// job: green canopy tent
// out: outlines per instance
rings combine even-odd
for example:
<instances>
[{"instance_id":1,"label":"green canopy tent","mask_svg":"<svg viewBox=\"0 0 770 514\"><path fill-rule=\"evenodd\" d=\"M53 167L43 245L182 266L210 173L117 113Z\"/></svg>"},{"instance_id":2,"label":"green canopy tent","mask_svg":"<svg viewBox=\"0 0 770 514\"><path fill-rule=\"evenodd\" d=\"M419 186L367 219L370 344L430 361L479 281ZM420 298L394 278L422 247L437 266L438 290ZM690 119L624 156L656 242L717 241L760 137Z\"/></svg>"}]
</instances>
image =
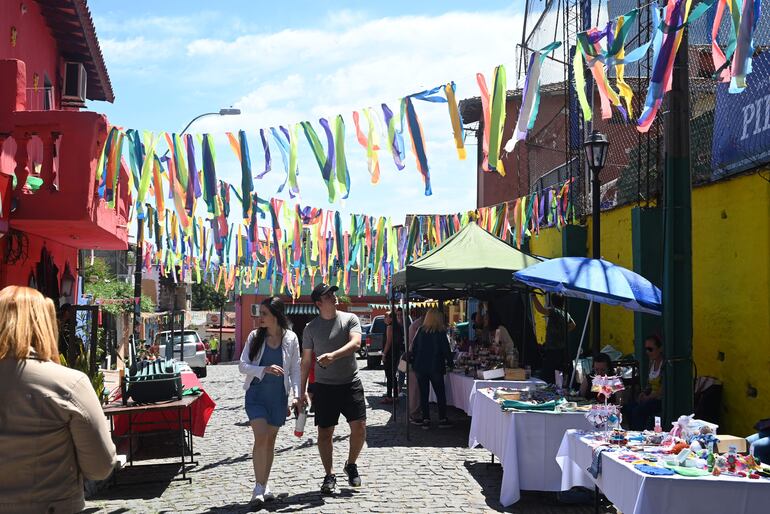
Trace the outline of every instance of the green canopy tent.
<instances>
[{"instance_id":1,"label":"green canopy tent","mask_svg":"<svg viewBox=\"0 0 770 514\"><path fill-rule=\"evenodd\" d=\"M395 303L396 295L400 293L404 303L404 319L408 319L409 311L409 299L417 296L442 300L469 297L485 299L519 290L523 291L527 288L522 283L514 281L513 273L543 261L517 249L478 226L475 222L470 222L458 232L447 239L440 245L411 263L393 276L391 286L391 301ZM404 340L408 341L408 327L404 326ZM407 418L407 438L409 438L409 423Z\"/></svg>"},{"instance_id":2,"label":"green canopy tent","mask_svg":"<svg viewBox=\"0 0 770 514\"><path fill-rule=\"evenodd\" d=\"M474 222L470 222L458 232L447 239L439 246L409 264L405 268L394 275L392 281L392 291L411 294L417 294L424 297L438 299L447 299L471 296L483 298L490 293L509 291L523 287L522 283L514 282L513 273L540 262L540 259L520 251L481 228Z\"/></svg>"}]
</instances>

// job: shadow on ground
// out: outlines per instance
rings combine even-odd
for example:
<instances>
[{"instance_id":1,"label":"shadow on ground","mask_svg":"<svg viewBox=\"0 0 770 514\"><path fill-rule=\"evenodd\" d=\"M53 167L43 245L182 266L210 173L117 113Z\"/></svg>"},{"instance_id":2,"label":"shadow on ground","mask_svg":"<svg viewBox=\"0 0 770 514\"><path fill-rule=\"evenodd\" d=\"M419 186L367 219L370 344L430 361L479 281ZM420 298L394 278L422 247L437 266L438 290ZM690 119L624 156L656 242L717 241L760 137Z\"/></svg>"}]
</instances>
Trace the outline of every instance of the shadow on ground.
<instances>
[{"instance_id":1,"label":"shadow on ground","mask_svg":"<svg viewBox=\"0 0 770 514\"><path fill-rule=\"evenodd\" d=\"M448 406L448 417L454 426L447 428L437 428L438 414L436 405L431 403L431 410L432 424L430 429L424 430L421 426L409 424L406 414L406 398L401 398L396 405L395 417L393 413L393 405L379 405L380 396L367 396L367 400L372 410L387 411L390 415L386 424L380 425L367 426L367 445L374 448L381 447L440 447L444 448L455 447L466 447L468 443L468 436L470 425L470 419L463 411Z\"/></svg>"},{"instance_id":2,"label":"shadow on ground","mask_svg":"<svg viewBox=\"0 0 770 514\"><path fill-rule=\"evenodd\" d=\"M259 505L255 505L248 503L235 503L219 507L214 507L202 512L208 514L236 514L252 512L299 512L317 509L326 505L326 497L319 492L307 492L289 496ZM353 489L342 488L332 497L337 498L352 498L356 493Z\"/></svg>"},{"instance_id":3,"label":"shadow on ground","mask_svg":"<svg viewBox=\"0 0 770 514\"><path fill-rule=\"evenodd\" d=\"M561 514L590 514L594 512L592 502L573 504L560 501L556 492L521 491L521 499L513 505L503 508L499 500L500 494L500 486L502 482L503 470L499 463L492 464L491 460L486 462L470 461L464 461L465 467L473 479L481 486L483 495L489 508L499 512L525 513L530 512L557 512ZM613 510L600 510L601 513L616 512Z\"/></svg>"}]
</instances>

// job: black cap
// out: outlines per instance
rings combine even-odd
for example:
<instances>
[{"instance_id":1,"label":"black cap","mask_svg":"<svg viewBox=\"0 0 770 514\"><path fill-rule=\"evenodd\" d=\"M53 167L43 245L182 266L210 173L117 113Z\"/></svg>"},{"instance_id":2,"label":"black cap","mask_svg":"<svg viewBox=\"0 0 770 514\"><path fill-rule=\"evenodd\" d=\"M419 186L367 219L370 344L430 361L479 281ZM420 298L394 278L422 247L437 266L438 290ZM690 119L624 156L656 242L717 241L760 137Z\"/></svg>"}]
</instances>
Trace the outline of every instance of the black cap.
<instances>
[{"instance_id":1,"label":"black cap","mask_svg":"<svg viewBox=\"0 0 770 514\"><path fill-rule=\"evenodd\" d=\"M313 302L320 301L322 296L330 292L336 292L339 288L336 286L331 286L327 284L323 283L318 283L320 284L316 285L311 294L311 298Z\"/></svg>"}]
</instances>

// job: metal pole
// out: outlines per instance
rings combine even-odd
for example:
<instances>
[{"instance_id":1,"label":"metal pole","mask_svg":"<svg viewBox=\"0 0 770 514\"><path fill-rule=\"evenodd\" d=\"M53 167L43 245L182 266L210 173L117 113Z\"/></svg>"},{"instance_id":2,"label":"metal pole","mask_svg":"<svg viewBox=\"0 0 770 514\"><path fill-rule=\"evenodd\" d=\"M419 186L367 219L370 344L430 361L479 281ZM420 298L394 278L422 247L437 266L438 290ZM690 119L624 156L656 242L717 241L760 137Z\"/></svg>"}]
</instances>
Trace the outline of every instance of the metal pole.
<instances>
[{"instance_id":1,"label":"metal pole","mask_svg":"<svg viewBox=\"0 0 770 514\"><path fill-rule=\"evenodd\" d=\"M592 167L592 257L595 259L601 259L600 219L600 184L599 173L601 169ZM598 303L594 309L592 317L592 353L595 358L600 351L601 338L600 325L600 309Z\"/></svg>"},{"instance_id":2,"label":"metal pole","mask_svg":"<svg viewBox=\"0 0 770 514\"><path fill-rule=\"evenodd\" d=\"M688 33L685 27L674 65L671 89L667 99L669 110L665 118L665 157L664 216L665 220L664 239L663 304L664 346L665 362L663 410L665 423L675 420L681 415L691 414L693 407L692 325L692 264L691 195L689 77L688 72Z\"/></svg>"},{"instance_id":3,"label":"metal pole","mask_svg":"<svg viewBox=\"0 0 770 514\"><path fill-rule=\"evenodd\" d=\"M392 338L390 351L391 357L390 367L391 378L393 381L391 393L394 395L392 404L393 418L394 424L397 420L397 408L398 394L397 390L398 386L398 372L396 368L395 353L395 343L396 337L394 328L397 318L395 311L395 300L392 294L391 296L390 307L392 319L391 324L391 330Z\"/></svg>"},{"instance_id":4,"label":"metal pole","mask_svg":"<svg viewBox=\"0 0 770 514\"><path fill-rule=\"evenodd\" d=\"M144 235L144 223L143 219L139 219L139 213L137 213L137 233L135 257L134 288L134 305L133 328L133 344L136 345L139 340L141 321L141 293L142 271L142 254Z\"/></svg>"},{"instance_id":5,"label":"metal pole","mask_svg":"<svg viewBox=\"0 0 770 514\"><path fill-rule=\"evenodd\" d=\"M222 301L220 308L220 322L219 339L217 347L218 349L218 355L221 355L221 350L223 339L223 334L224 312L224 307L225 301ZM213 353L212 356L213 359Z\"/></svg>"},{"instance_id":6,"label":"metal pole","mask_svg":"<svg viewBox=\"0 0 770 514\"><path fill-rule=\"evenodd\" d=\"M411 367L410 358L407 358L406 390L406 413L405 417L406 427L406 437L408 442L410 439L410 414L409 410L410 400L410 381ZM408 288L405 288L402 299L400 301L403 307L403 313L405 322L403 324L405 346L410 353L413 350L409 348L409 335L406 320L409 319L409 307Z\"/></svg>"}]
</instances>

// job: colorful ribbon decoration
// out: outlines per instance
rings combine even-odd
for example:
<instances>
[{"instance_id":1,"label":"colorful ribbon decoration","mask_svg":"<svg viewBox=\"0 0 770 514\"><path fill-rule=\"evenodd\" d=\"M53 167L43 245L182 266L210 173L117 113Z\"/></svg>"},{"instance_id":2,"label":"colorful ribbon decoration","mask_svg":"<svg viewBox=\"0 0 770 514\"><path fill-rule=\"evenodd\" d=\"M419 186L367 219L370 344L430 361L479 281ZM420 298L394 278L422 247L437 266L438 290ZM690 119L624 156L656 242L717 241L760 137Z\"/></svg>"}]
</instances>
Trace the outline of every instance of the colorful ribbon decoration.
<instances>
[{"instance_id":1,"label":"colorful ribbon decoration","mask_svg":"<svg viewBox=\"0 0 770 514\"><path fill-rule=\"evenodd\" d=\"M444 90L448 105L451 124L452 124L453 134L456 148L459 160L465 160L467 154L464 145L464 134L462 118L459 112L458 105L455 94L456 92L456 86L454 82L450 82L444 86Z\"/></svg>"},{"instance_id":2,"label":"colorful ribbon decoration","mask_svg":"<svg viewBox=\"0 0 770 514\"><path fill-rule=\"evenodd\" d=\"M533 52L531 56L522 94L522 101L516 126L513 135L506 144L504 149L506 153L511 153L514 149L517 142L526 139L527 134L534 126L539 109L540 97L540 71L545 60L550 53L561 46L561 42L553 42L540 50Z\"/></svg>"},{"instance_id":3,"label":"colorful ribbon decoration","mask_svg":"<svg viewBox=\"0 0 770 514\"><path fill-rule=\"evenodd\" d=\"M506 106L507 92L505 67L501 65L495 68L495 73L491 106L489 133L488 161L490 169L498 172L501 176L505 176L505 172L502 159L500 159L500 149L506 114Z\"/></svg>"},{"instance_id":4,"label":"colorful ribbon decoration","mask_svg":"<svg viewBox=\"0 0 770 514\"><path fill-rule=\"evenodd\" d=\"M345 137L345 125L342 116L338 115L335 119L335 144L336 166L336 173L337 187L342 195L342 199L347 199L350 191L350 181L344 145Z\"/></svg>"},{"instance_id":5,"label":"colorful ribbon decoration","mask_svg":"<svg viewBox=\"0 0 770 514\"><path fill-rule=\"evenodd\" d=\"M371 183L376 184L379 182L380 174L379 162L377 153L380 149L375 137L374 124L371 114L370 109L366 107L363 111L368 123L368 136L363 133L360 126L360 116L357 110L353 112L353 117L356 133L356 138L360 145L366 149L367 157L367 165L371 178Z\"/></svg>"},{"instance_id":6,"label":"colorful ribbon decoration","mask_svg":"<svg viewBox=\"0 0 770 514\"><path fill-rule=\"evenodd\" d=\"M306 137L315 157L328 191L328 202L333 204L336 199L336 193L334 177L335 167L335 146L332 132L328 122L325 118L320 118L319 121L325 132L327 140L327 150L325 154L322 145L315 130L310 122L305 121L301 122L302 127Z\"/></svg>"},{"instance_id":7,"label":"colorful ribbon decoration","mask_svg":"<svg viewBox=\"0 0 770 514\"><path fill-rule=\"evenodd\" d=\"M405 149L403 137L403 131L405 123L405 104L400 101L400 124L397 130L395 125L396 120L391 110L385 103L381 104L385 122L388 132L388 139L395 165L399 171L405 168L404 162L405 156Z\"/></svg>"},{"instance_id":8,"label":"colorful ribbon decoration","mask_svg":"<svg viewBox=\"0 0 770 514\"><path fill-rule=\"evenodd\" d=\"M744 0L743 7L741 13L741 19L737 35L737 41L731 69L731 81L729 91L731 93L741 93L746 87L746 76L752 72L752 59L754 52L753 36L761 13L761 0Z\"/></svg>"}]
</instances>

